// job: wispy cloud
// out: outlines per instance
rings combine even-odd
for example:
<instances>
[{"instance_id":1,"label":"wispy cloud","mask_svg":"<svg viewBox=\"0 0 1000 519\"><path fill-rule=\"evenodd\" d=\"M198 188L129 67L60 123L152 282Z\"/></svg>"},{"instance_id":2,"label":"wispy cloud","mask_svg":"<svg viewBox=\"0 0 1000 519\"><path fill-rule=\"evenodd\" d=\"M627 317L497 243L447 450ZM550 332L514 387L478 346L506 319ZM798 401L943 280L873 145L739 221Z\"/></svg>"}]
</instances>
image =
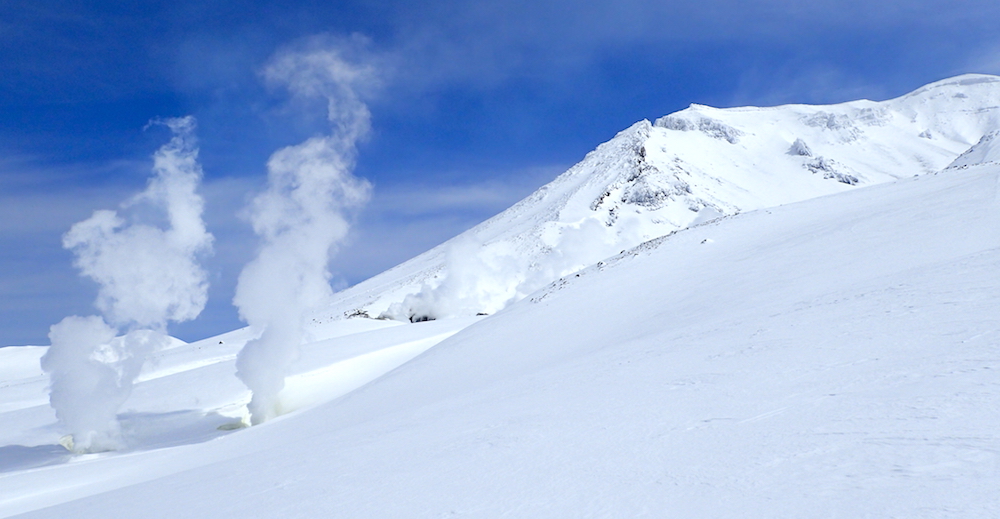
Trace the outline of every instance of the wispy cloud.
<instances>
[{"instance_id":1,"label":"wispy cloud","mask_svg":"<svg viewBox=\"0 0 1000 519\"><path fill-rule=\"evenodd\" d=\"M403 182L377 186L368 214L397 217L420 217L439 213L472 212L489 216L503 210L568 169L568 165L538 166L519 170L490 173L478 172L459 176L466 179L461 183L437 184L433 183ZM482 180L467 180L477 178Z\"/></svg>"},{"instance_id":2,"label":"wispy cloud","mask_svg":"<svg viewBox=\"0 0 1000 519\"><path fill-rule=\"evenodd\" d=\"M0 164L0 296L0 346L32 343L43 344L49 325L68 314L92 312L93 283L80 278L71 266L71 255L61 247L62 236L72 224L89 216L95 209L117 205L120 200L141 189L143 179L139 178L135 184L97 185L79 185L79 177L107 171L108 166L82 167L51 167L40 165L35 157L9 157ZM110 168L116 170L148 170L148 164L117 163Z\"/></svg>"},{"instance_id":3,"label":"wispy cloud","mask_svg":"<svg viewBox=\"0 0 1000 519\"><path fill-rule=\"evenodd\" d=\"M730 106L739 106L751 104L766 106L793 103L820 104L829 104L862 99L880 100L903 92L889 92L884 84L874 83L859 75L853 75L833 65L818 63L799 66L792 65L775 69L752 68L740 76L738 86L726 104Z\"/></svg>"},{"instance_id":4,"label":"wispy cloud","mask_svg":"<svg viewBox=\"0 0 1000 519\"><path fill-rule=\"evenodd\" d=\"M564 72L591 64L593 60L635 45L657 45L669 52L669 45L682 45L684 52L697 51L697 45L713 42L766 42L809 46L819 34L860 34L909 28L927 31L951 31L957 34L988 33L1000 11L997 3L988 0L892 2L873 2L858 0L803 2L788 0L763 0L736 3L730 0L685 0L670 2L646 0L625 0L613 3L580 5L567 0L541 2L516 1L503 3L451 2L445 9L418 2L398 11L402 53L414 78L423 82L459 80L486 83L501 81L513 75L551 75L552 70Z\"/></svg>"},{"instance_id":5,"label":"wispy cloud","mask_svg":"<svg viewBox=\"0 0 1000 519\"><path fill-rule=\"evenodd\" d=\"M985 49L982 49L971 57L960 69L956 69L956 73L970 72L975 73L1000 74L1000 40L996 45Z\"/></svg>"}]
</instances>

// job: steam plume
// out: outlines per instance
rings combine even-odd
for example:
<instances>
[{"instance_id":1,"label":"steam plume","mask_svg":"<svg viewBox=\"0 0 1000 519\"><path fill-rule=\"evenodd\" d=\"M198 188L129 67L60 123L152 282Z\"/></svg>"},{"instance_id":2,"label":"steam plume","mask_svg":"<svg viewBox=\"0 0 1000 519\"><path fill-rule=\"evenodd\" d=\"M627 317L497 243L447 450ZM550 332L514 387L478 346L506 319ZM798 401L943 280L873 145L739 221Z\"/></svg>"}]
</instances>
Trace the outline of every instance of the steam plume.
<instances>
[{"instance_id":1,"label":"steam plume","mask_svg":"<svg viewBox=\"0 0 1000 519\"><path fill-rule=\"evenodd\" d=\"M344 211L359 207L367 201L370 189L369 183L352 175L357 143L370 129L370 113L358 93L373 81L373 69L348 62L339 48L320 48L303 51L290 51L277 55L264 70L265 79L273 83L283 85L297 98L325 98L332 132L277 151L268 159L268 189L255 198L250 208L251 222L261 242L258 256L247 265L240 275L234 302L243 318L260 336L246 344L237 357L237 374L252 392L252 399L248 407L254 425L272 418L281 412L277 396L283 387L287 369L298 356L307 312L332 296L327 266L330 256L349 231L349 223Z\"/></svg>"},{"instance_id":2,"label":"steam plume","mask_svg":"<svg viewBox=\"0 0 1000 519\"><path fill-rule=\"evenodd\" d=\"M50 329L51 346L41 361L42 367L51 376L50 402L63 427L73 436L73 451L92 452L121 448L122 442L116 412L130 394L135 379L150 354L167 343L166 328L168 321L180 322L195 318L205 306L208 286L206 272L198 265L199 256L210 253L212 240L201 219L204 202L196 191L202 177L194 138L195 120L191 116L160 121L174 133L170 141L154 154L153 175L145 191L122 204L122 213L99 209L88 219L74 225L63 238L63 246L76 254L75 267L100 285L96 305L106 318L69 316ZM130 330L124 337L115 338L121 327Z\"/></svg>"},{"instance_id":3,"label":"steam plume","mask_svg":"<svg viewBox=\"0 0 1000 519\"><path fill-rule=\"evenodd\" d=\"M438 283L426 282L419 292L407 295L401 302L393 303L381 316L401 321L417 321L475 315L479 313L494 313L563 276L570 274L642 241L640 230L635 222L625 219L618 230L607 227L596 218L590 217L571 223L550 223L534 245L536 249L547 251L534 257L518 250L518 244L506 239L481 244L472 234L464 235L452 242L448 249L443 277Z\"/></svg>"}]
</instances>

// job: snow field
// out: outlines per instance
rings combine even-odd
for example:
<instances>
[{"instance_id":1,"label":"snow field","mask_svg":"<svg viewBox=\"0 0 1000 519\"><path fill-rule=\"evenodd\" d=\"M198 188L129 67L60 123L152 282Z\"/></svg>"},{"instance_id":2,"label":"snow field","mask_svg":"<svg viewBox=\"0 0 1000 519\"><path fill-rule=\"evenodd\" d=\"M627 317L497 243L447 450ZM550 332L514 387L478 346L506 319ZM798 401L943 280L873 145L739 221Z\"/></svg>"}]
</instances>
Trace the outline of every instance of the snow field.
<instances>
[{"instance_id":1,"label":"snow field","mask_svg":"<svg viewBox=\"0 0 1000 519\"><path fill-rule=\"evenodd\" d=\"M1000 515L1000 444L998 324L1000 245L996 128L1000 127L1000 77L965 75L929 85L896 100L823 106L721 109L699 106L627 129L535 194L458 238L342 293L306 327L274 407L283 416L247 429L249 392L236 376L236 353L255 337L247 328L189 344L175 341L144 366L119 418L127 448L120 452L71 456L62 448L39 362L45 347L0 348L0 517L346 516L351 517L991 517ZM383 312L397 321L369 319Z\"/></svg>"},{"instance_id":2,"label":"snow field","mask_svg":"<svg viewBox=\"0 0 1000 519\"><path fill-rule=\"evenodd\" d=\"M248 328L189 344L176 341L174 347L158 353L152 364L147 365L120 417L128 448L125 452L72 457L58 442L60 434L47 398L47 381L37 364L44 347L0 348L5 382L0 387L0 423L0 490L0 515L5 516L18 511L100 491L108 481L98 473L77 477L91 468L71 469L86 460L100 460L107 464L152 463L152 470L126 470L112 480L112 489L131 480L140 481L176 467L172 464L160 465L158 461L135 463L134 458L159 460L175 449L186 450L185 445L201 443L230 433L247 420L246 403L250 394L235 376L233 363L237 351L250 336ZM280 400L285 412L306 408L340 396L393 369L477 319L473 318L403 327L392 321L357 319L312 325L311 336L326 338L303 346L299 362L295 366ZM50 486L50 473L38 468L49 466L59 472L67 471L70 484Z\"/></svg>"},{"instance_id":3,"label":"snow field","mask_svg":"<svg viewBox=\"0 0 1000 519\"><path fill-rule=\"evenodd\" d=\"M990 517L1000 511L1000 476L998 315L1000 296L997 185L1000 167L976 166L716 220L650 243L582 271L462 330L395 370L337 400L202 443L88 459L4 475L0 487L21 498L1 504L4 515L32 511L23 517L107 516L177 517L190 515L439 517L443 516L620 517ZM386 333L446 322L439 321L377 330Z\"/></svg>"}]
</instances>

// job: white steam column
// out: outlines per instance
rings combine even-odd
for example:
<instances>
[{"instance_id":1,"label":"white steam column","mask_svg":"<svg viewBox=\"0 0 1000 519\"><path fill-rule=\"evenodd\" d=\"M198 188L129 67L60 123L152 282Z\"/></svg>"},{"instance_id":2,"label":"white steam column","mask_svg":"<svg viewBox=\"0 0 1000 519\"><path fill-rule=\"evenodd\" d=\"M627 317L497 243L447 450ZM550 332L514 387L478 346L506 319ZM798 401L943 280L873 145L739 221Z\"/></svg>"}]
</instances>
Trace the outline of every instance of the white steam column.
<instances>
[{"instance_id":1,"label":"white steam column","mask_svg":"<svg viewBox=\"0 0 1000 519\"><path fill-rule=\"evenodd\" d=\"M180 322L196 318L204 307L207 299L208 277L197 261L211 252L212 236L206 230L201 217L205 202L196 192L202 177L194 135L195 118L186 117L158 121L171 129L174 137L154 154L153 174L145 191L122 204L121 211L98 210L88 219L74 225L63 239L64 247L75 252L75 267L100 285L96 306L105 316L67 317L50 329L51 346L41 360L42 369L50 375L50 402L63 428L71 435L67 447L78 453L114 450L124 447L117 412L131 393L133 383L150 354L167 343L167 321ZM136 211L163 218L161 226L135 222ZM123 337L116 337L122 328L128 332Z\"/></svg>"},{"instance_id":2,"label":"white steam column","mask_svg":"<svg viewBox=\"0 0 1000 519\"><path fill-rule=\"evenodd\" d=\"M350 225L345 212L360 207L368 200L370 183L352 176L357 141L367 134L370 124L370 114L358 92L370 86L374 78L371 68L348 63L339 48L315 48L305 51L286 51L275 56L264 70L266 80L286 87L294 97L326 99L332 132L277 151L268 159L268 189L255 198L250 209L252 226L261 240L258 255L241 271L234 301L241 316L259 336L246 344L237 357L237 375L253 393L248 407L252 424L259 424L282 413L278 398L288 369L298 356L307 312L330 299L328 262L337 245L346 237Z\"/></svg>"}]
</instances>

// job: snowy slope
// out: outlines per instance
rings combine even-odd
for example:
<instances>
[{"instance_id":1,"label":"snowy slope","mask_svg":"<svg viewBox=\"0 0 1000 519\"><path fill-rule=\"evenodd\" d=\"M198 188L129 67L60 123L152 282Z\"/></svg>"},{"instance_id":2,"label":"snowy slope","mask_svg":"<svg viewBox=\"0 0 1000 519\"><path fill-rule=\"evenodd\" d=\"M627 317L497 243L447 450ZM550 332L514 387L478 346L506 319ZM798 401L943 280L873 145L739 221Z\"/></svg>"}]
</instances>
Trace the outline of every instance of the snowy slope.
<instances>
[{"instance_id":1,"label":"snowy slope","mask_svg":"<svg viewBox=\"0 0 1000 519\"><path fill-rule=\"evenodd\" d=\"M949 168L956 168L967 167L971 165L1000 162L1000 130L995 130L981 137L979 142L957 158L949 166Z\"/></svg>"},{"instance_id":2,"label":"snowy slope","mask_svg":"<svg viewBox=\"0 0 1000 519\"><path fill-rule=\"evenodd\" d=\"M1000 349L1000 244L999 165L980 164L719 219L648 243L561 280L464 329L394 371L335 401L293 413L256 427L122 453L82 456L71 460L46 458L52 445L0 447L2 461L17 453L22 464L0 464L0 516L43 518L154 517L996 517L1000 512ZM357 336L446 326L452 319L381 327ZM191 377L181 386L209 398L212 381ZM166 409L146 416L151 420L174 416ZM31 459L47 459L53 465L29 468ZM330 327L371 322L352 318Z\"/></svg>"},{"instance_id":3,"label":"snowy slope","mask_svg":"<svg viewBox=\"0 0 1000 519\"><path fill-rule=\"evenodd\" d=\"M967 75L934 83L899 98L882 102L858 101L828 106L792 105L768 108L752 107L721 109L698 105L654 121L638 122L589 154L582 162L510 209L425 254L339 294L333 305L317 317L324 321L362 312L375 316L382 314L401 320L493 313L557 278L642 242L719 216L778 205L941 170L1000 125L1000 77ZM970 162L981 162L976 154L967 157Z\"/></svg>"},{"instance_id":4,"label":"snowy slope","mask_svg":"<svg viewBox=\"0 0 1000 519\"><path fill-rule=\"evenodd\" d=\"M245 430L247 391L234 375L233 360L250 333L242 329L189 344L177 341L145 368L120 416L128 450L72 457L62 446L39 364L44 347L0 348L0 517L231 517L500 517L740 517L992 517L1000 515L998 332L1000 238L997 187L1000 175L1000 78L972 75L939 82L894 100L825 106L720 109L698 106L627 129L523 202L446 244L343 293L314 321L280 398L284 417ZM389 310L396 318L438 317L418 324L362 318Z\"/></svg>"},{"instance_id":5,"label":"snowy slope","mask_svg":"<svg viewBox=\"0 0 1000 519\"><path fill-rule=\"evenodd\" d=\"M119 415L128 448L141 450L207 440L239 426L248 419L246 405L250 395L244 384L236 378L234 364L237 353L253 334L245 328L188 344L178 341L170 348L157 352L145 366L125 407ZM385 374L477 320L466 318L406 326L390 321L362 319L343 320L313 328L312 341L302 347L298 361L291 366L281 398L286 413L337 398ZM41 370L39 360L47 348L30 346L0 348L0 442L0 472L66 462L73 457L59 445L62 434L49 403L48 378Z\"/></svg>"}]
</instances>

